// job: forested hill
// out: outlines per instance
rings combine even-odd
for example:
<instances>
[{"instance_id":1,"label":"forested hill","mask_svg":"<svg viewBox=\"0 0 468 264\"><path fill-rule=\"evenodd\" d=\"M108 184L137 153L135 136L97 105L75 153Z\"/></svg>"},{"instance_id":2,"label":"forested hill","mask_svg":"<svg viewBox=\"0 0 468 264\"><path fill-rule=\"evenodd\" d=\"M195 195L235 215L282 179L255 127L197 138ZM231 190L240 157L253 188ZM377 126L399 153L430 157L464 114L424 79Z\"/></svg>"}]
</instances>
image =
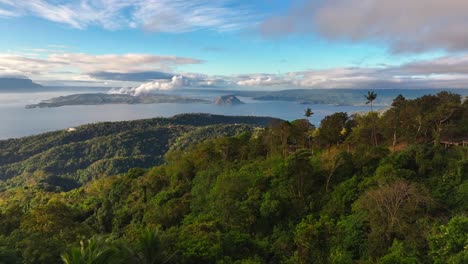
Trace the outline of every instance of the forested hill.
<instances>
[{"instance_id":1,"label":"forested hill","mask_svg":"<svg viewBox=\"0 0 468 264\"><path fill-rule=\"evenodd\" d=\"M442 92L415 99L395 98L390 109L384 113L371 112L352 116L342 112L328 115L315 128L305 119L275 122L265 128L252 130L250 126L265 125L271 119L198 115L182 115L175 118L99 124L80 127L74 132L56 132L33 137L2 142L3 160L10 159L2 168L2 174L13 171L22 173L10 179L8 188L0 192L0 263L68 264L99 263L126 264L140 263L167 264L261 264L266 263L305 264L406 264L435 263L468 264L468 144L468 102L456 94ZM113 172L106 169L136 167L145 161L158 163L166 151L163 164L146 169L133 168L124 173L102 177ZM87 183L68 191L76 184L75 179ZM379 95L369 91L366 97L372 100ZM229 136L210 139L224 133ZM249 125L234 125L243 122Z\"/></svg>"},{"instance_id":2,"label":"forested hill","mask_svg":"<svg viewBox=\"0 0 468 264\"><path fill-rule=\"evenodd\" d=\"M168 118L159 118L131 121L97 123L23 138L0 141L0 181L3 186L23 186L26 182L49 189L66 190L76 187L90 179L125 172L130 168L137 167L146 168L160 164L163 156L172 145L181 146L186 146L191 142L222 136L233 136L241 132L250 131L256 126L264 126L276 119L264 117L225 116L206 114L183 114ZM190 138L184 135L190 132Z\"/></svg>"}]
</instances>

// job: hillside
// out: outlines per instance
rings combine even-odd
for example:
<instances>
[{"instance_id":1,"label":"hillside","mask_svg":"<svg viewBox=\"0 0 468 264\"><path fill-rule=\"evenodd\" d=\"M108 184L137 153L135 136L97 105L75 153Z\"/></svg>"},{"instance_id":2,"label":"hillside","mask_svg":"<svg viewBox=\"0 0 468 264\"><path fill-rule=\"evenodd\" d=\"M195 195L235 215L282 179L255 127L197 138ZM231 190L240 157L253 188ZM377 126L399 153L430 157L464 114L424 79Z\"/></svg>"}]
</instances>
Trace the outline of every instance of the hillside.
<instances>
[{"instance_id":1,"label":"hillside","mask_svg":"<svg viewBox=\"0 0 468 264\"><path fill-rule=\"evenodd\" d=\"M11 92L24 91L33 91L43 87L42 86L38 84L33 82L32 80L24 78L14 78L0 77L0 92L5 91Z\"/></svg>"},{"instance_id":2,"label":"hillside","mask_svg":"<svg viewBox=\"0 0 468 264\"><path fill-rule=\"evenodd\" d=\"M188 133L192 135L198 132L198 137L191 136L190 142L221 136L232 136L242 132L252 130L254 126L264 126L275 119L258 117L235 117L204 114L186 114L173 117L121 122L113 122L84 125L70 130L57 131L29 137L0 141L0 179L3 186L21 186L28 182L54 190L55 188L68 190L92 179L124 172L133 167L140 167L145 168L160 164L164 155L174 142L182 141L179 145L184 147L188 146L189 141L184 139Z\"/></svg>"},{"instance_id":3,"label":"hillside","mask_svg":"<svg viewBox=\"0 0 468 264\"><path fill-rule=\"evenodd\" d=\"M26 108L34 108L57 107L73 105L93 105L116 104L146 104L169 103L210 103L209 101L200 99L170 95L160 94L153 94L138 96L134 96L126 94L117 94L95 93L90 93L86 94L75 94L66 96L62 96L44 100L36 104L26 105Z\"/></svg>"},{"instance_id":4,"label":"hillside","mask_svg":"<svg viewBox=\"0 0 468 264\"><path fill-rule=\"evenodd\" d=\"M316 128L304 118L290 122L267 118L215 116L199 114L125 122L95 124L79 127L74 132L59 131L21 139L0 141L2 169L23 173L9 179L0 194L0 263L110 263L114 264L145 263L189 264L194 263L256 264L267 263L381 264L410 263L466 263L468 243L468 145L443 143L467 141L468 131L468 102L456 94L442 92L410 100L400 96L395 98L390 109L384 113L371 112L353 116L340 112L326 116ZM139 162L148 164L148 168L130 168Z\"/></svg>"},{"instance_id":5,"label":"hillside","mask_svg":"<svg viewBox=\"0 0 468 264\"><path fill-rule=\"evenodd\" d=\"M221 96L217 97L214 101L214 104L221 106L230 106L243 104L245 103L240 100L234 95L223 95L225 96Z\"/></svg>"}]
</instances>

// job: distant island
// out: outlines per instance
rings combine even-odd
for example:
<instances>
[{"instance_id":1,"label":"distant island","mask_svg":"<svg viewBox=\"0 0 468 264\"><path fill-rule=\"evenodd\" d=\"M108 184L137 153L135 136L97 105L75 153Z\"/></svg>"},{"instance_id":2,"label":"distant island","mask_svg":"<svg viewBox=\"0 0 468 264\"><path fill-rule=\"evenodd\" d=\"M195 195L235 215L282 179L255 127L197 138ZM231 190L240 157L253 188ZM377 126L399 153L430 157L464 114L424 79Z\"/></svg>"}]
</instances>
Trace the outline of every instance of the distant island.
<instances>
[{"instance_id":1,"label":"distant island","mask_svg":"<svg viewBox=\"0 0 468 264\"><path fill-rule=\"evenodd\" d=\"M25 91L25 90L29 91L34 89L38 89L43 87L42 85L35 83L31 80L26 78L2 77L0 77L0 91L6 91L10 92L19 91Z\"/></svg>"},{"instance_id":2,"label":"distant island","mask_svg":"<svg viewBox=\"0 0 468 264\"><path fill-rule=\"evenodd\" d=\"M201 99L183 97L171 95L159 94L155 94L140 96L134 96L126 94L116 94L94 93L90 93L86 94L76 94L57 97L42 101L37 104L26 105L26 108L38 108L57 107L75 105L92 105L115 104L146 104L169 103L210 103L210 101Z\"/></svg>"},{"instance_id":3,"label":"distant island","mask_svg":"<svg viewBox=\"0 0 468 264\"><path fill-rule=\"evenodd\" d=\"M223 96L218 97L214 100L214 104L219 105L228 106L244 104L245 103L240 100L234 95L225 95Z\"/></svg>"}]
</instances>

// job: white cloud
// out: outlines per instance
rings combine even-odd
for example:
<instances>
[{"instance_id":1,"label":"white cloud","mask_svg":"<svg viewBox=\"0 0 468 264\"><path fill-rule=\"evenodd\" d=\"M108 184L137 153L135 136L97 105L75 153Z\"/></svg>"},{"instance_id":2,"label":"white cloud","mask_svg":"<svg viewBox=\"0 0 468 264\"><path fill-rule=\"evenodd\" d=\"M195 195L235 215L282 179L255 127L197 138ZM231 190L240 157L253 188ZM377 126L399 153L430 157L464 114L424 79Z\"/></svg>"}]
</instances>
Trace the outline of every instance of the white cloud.
<instances>
[{"instance_id":1,"label":"white cloud","mask_svg":"<svg viewBox=\"0 0 468 264\"><path fill-rule=\"evenodd\" d=\"M190 85L189 80L182 76L175 76L169 81L163 80L148 82L135 87L115 89L113 89L108 93L115 94L128 94L136 96L147 94L157 91L166 91L175 89L183 87Z\"/></svg>"},{"instance_id":2,"label":"white cloud","mask_svg":"<svg viewBox=\"0 0 468 264\"><path fill-rule=\"evenodd\" d=\"M202 0L193 0L189 1L175 0L75 0L58 1L54 0L32 0L24 1L0 0L0 15L6 16L19 15L25 16L30 15L68 25L74 28L82 29L94 25L100 26L108 29L133 28L141 27L151 31L168 32L182 32L200 29L210 29L218 31L236 30L252 25L253 16L246 7L230 5L232 1L222 0L218 1Z\"/></svg>"},{"instance_id":3,"label":"white cloud","mask_svg":"<svg viewBox=\"0 0 468 264\"><path fill-rule=\"evenodd\" d=\"M241 86L270 86L287 85L291 85L294 83L286 77L285 76L269 74L260 74L262 75L257 75L249 76L245 79L244 79L237 81L237 84Z\"/></svg>"},{"instance_id":4,"label":"white cloud","mask_svg":"<svg viewBox=\"0 0 468 264\"><path fill-rule=\"evenodd\" d=\"M276 86L282 88L291 88L295 87L304 88L358 88L369 89L392 88L468 88L468 55L462 56L458 56L454 55L437 58L431 60L417 61L397 66L388 66L381 68L376 67L366 68L357 67L343 68L336 68L317 70L312 70L297 72L293 72L286 74L258 74L235 76L236 81L238 85L255 87Z\"/></svg>"},{"instance_id":5,"label":"white cloud","mask_svg":"<svg viewBox=\"0 0 468 264\"><path fill-rule=\"evenodd\" d=\"M361 88L365 89L396 88L468 88L468 55L451 55L423 61L416 61L401 65L388 65L384 67L360 67L338 68L292 72L284 74L256 74L213 76L197 73L189 73L178 71L180 66L201 63L199 59L171 56L164 56L148 54L126 54L122 55L112 54L94 55L88 54L35 49L38 54L28 55L20 52L12 53L0 53L0 76L26 76L36 81L47 84L55 81L66 82L98 83L102 85L105 81L109 81L109 86L134 86L132 91L128 88L121 92L129 92L138 94L158 90L169 90L184 87L212 87L233 89L242 87L246 89L258 87L265 87L278 89L289 88ZM142 80L155 80L140 86Z\"/></svg>"},{"instance_id":6,"label":"white cloud","mask_svg":"<svg viewBox=\"0 0 468 264\"><path fill-rule=\"evenodd\" d=\"M129 73L151 71L165 71L169 72L180 65L195 64L204 62L198 59L172 56L165 56L146 54L129 54L119 55L115 54L93 55L89 54L64 52L60 53L39 53L36 55L27 55L19 53L0 53L0 73L9 73L14 72L38 80L52 80L56 79L65 80L67 79L76 80L96 81L92 77L94 73L99 72Z\"/></svg>"},{"instance_id":7,"label":"white cloud","mask_svg":"<svg viewBox=\"0 0 468 264\"><path fill-rule=\"evenodd\" d=\"M18 15L14 12L13 12L6 10L0 8L0 17L14 17Z\"/></svg>"}]
</instances>

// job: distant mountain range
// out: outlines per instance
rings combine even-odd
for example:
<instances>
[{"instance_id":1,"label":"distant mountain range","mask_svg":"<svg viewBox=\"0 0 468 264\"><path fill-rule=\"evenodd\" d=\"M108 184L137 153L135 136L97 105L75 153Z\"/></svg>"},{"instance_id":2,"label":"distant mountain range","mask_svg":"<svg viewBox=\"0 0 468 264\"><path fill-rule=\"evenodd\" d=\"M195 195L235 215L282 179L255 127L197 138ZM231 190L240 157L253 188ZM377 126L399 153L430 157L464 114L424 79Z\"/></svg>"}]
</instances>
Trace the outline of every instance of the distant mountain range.
<instances>
[{"instance_id":1,"label":"distant mountain range","mask_svg":"<svg viewBox=\"0 0 468 264\"><path fill-rule=\"evenodd\" d=\"M35 83L31 80L26 78L3 77L2 77L0 77L0 91L19 91L35 89L39 89L43 87L42 85Z\"/></svg>"}]
</instances>

